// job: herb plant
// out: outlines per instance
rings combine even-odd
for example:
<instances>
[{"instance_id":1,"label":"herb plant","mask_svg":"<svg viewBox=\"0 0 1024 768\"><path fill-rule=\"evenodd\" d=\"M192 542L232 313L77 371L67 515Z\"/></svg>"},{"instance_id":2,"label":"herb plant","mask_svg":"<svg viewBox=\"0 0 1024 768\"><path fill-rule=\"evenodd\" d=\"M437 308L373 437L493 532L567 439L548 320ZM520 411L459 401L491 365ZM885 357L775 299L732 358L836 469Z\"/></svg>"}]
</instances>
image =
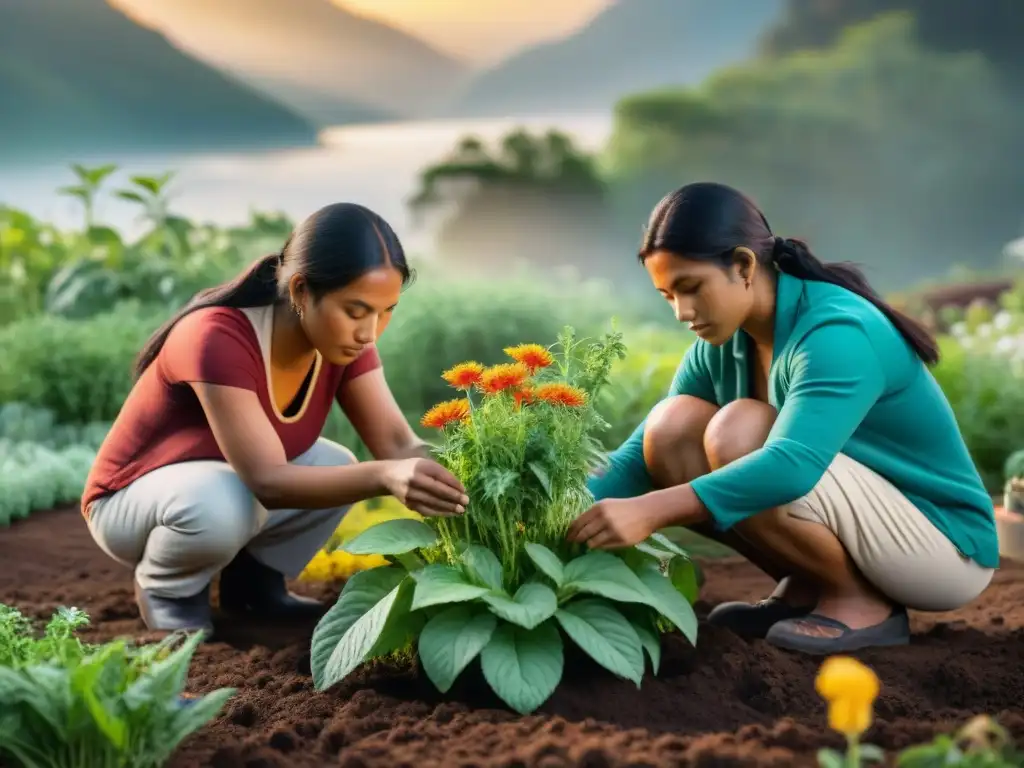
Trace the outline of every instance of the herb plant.
<instances>
[{"instance_id":1,"label":"herb plant","mask_svg":"<svg viewBox=\"0 0 1024 768\"><path fill-rule=\"evenodd\" d=\"M609 671L640 686L648 658L655 674L660 664L659 631L673 625L694 643L698 627L691 603L696 597L696 571L686 552L658 533L642 545L610 552L587 550L564 540L569 524L594 502L587 488L588 475L602 456L596 432L608 427L594 406L616 360L625 356L620 334L613 331L596 341L579 341L568 327L553 350L532 343L506 349L513 362L486 367L470 361L446 371L443 378L464 395L437 405L424 416L422 424L442 431L436 458L465 484L471 505L461 518L400 519L372 526L342 547L350 555L382 555L389 564L356 573L346 584L338 600L319 623L312 638L311 665L315 686L322 690L344 678L363 662L415 645L424 672L443 693L478 656L487 683L508 706L524 714L533 711L548 699L562 677L566 637Z\"/></svg>"},{"instance_id":2,"label":"herb plant","mask_svg":"<svg viewBox=\"0 0 1024 768\"><path fill-rule=\"evenodd\" d=\"M42 637L34 637L31 623L15 609L0 605L0 759L9 758L24 768L155 768L163 766L183 739L215 717L234 689L220 689L182 705L180 696L184 687L189 664L202 635L198 633L183 640L172 635L163 642L135 648L121 639L100 646L83 642L73 633L88 622L88 617L78 609L61 607L49 622Z\"/></svg>"}]
</instances>

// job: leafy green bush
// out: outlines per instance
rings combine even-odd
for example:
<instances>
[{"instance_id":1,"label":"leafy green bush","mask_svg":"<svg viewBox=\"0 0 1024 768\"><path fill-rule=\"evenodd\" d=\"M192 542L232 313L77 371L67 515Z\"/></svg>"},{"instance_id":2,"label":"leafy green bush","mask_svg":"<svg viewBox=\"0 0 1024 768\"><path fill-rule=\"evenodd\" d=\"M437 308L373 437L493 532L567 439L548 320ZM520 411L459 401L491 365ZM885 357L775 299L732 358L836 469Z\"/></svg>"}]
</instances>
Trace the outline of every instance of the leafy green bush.
<instances>
[{"instance_id":1,"label":"leafy green bush","mask_svg":"<svg viewBox=\"0 0 1024 768\"><path fill-rule=\"evenodd\" d=\"M0 528L37 510L45 509L79 500L96 453L109 428L105 422L80 425L57 424L53 412L19 403L0 404Z\"/></svg>"},{"instance_id":2,"label":"leafy green bush","mask_svg":"<svg viewBox=\"0 0 1024 768\"><path fill-rule=\"evenodd\" d=\"M73 633L89 621L87 615L76 609L62 608L53 616L41 638L35 638L31 623L15 609L0 604L0 758L9 757L25 768L96 768L100 766L120 766L124 768L157 768L163 766L184 738L214 718L235 689L221 688L182 705L181 699L189 664L203 633L197 633L175 647L180 638L173 635L160 643L136 647L120 639L100 646L81 642Z\"/></svg>"},{"instance_id":3,"label":"leafy green bush","mask_svg":"<svg viewBox=\"0 0 1024 768\"><path fill-rule=\"evenodd\" d=\"M76 424L114 420L131 387L131 365L147 337L165 319L162 312L146 309L136 304L123 304L104 314L80 321L48 315L39 315L10 324L0 330L0 403L18 402L52 411L57 423Z\"/></svg>"},{"instance_id":4,"label":"leafy green bush","mask_svg":"<svg viewBox=\"0 0 1024 768\"><path fill-rule=\"evenodd\" d=\"M656 674L660 660L659 623L666 619L694 643L698 625L690 602L696 599L697 573L688 555L659 533L646 544L609 553L566 542L567 527L593 501L585 484L595 461L596 436L607 423L595 407L594 395L605 387L613 362L626 354L620 334L613 332L598 341L578 340L570 327L560 335L556 352L534 343L505 349L516 362L485 367L469 360L447 370L442 378L465 396L439 403L424 418L424 423L443 432L443 444L436 449L437 460L459 478L471 496L470 506L462 517L392 520L371 527L341 547L346 553L386 556L392 564L356 574L318 625L312 638L311 665L317 688L328 688L365 661L401 650L414 640L424 670L440 691L447 691L464 669L479 656L485 680L507 706L526 714L549 698L561 678L564 662L563 633L605 669L640 686L647 656Z\"/></svg>"},{"instance_id":5,"label":"leafy green bush","mask_svg":"<svg viewBox=\"0 0 1024 768\"><path fill-rule=\"evenodd\" d=\"M987 487L994 493L1002 487L1004 467L1008 457L1021 445L1020 414L1024 412L1024 378L1017 374L1009 361L999 355L973 352L952 339L941 339L942 359L933 371L935 378L949 400L970 453Z\"/></svg>"}]
</instances>

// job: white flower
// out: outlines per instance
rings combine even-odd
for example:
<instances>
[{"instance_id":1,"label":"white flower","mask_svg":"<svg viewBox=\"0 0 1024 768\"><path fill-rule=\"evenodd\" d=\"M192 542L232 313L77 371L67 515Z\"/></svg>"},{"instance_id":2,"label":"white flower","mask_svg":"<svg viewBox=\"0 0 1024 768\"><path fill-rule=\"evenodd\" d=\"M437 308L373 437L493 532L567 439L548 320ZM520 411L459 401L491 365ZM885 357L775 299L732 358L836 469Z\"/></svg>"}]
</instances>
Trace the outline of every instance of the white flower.
<instances>
[{"instance_id":1,"label":"white flower","mask_svg":"<svg viewBox=\"0 0 1024 768\"><path fill-rule=\"evenodd\" d=\"M1009 328L1013 320L1012 316L1007 310L1002 310L996 314L993 320L993 324L997 330L1005 330Z\"/></svg>"}]
</instances>

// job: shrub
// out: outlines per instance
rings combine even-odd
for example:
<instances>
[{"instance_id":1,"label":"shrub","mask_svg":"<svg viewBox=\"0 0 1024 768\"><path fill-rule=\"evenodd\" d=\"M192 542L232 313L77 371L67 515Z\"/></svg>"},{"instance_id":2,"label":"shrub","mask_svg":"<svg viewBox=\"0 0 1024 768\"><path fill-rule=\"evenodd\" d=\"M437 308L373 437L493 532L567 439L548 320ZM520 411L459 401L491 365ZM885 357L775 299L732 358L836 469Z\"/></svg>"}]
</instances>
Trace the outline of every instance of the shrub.
<instances>
[{"instance_id":1,"label":"shrub","mask_svg":"<svg viewBox=\"0 0 1024 768\"><path fill-rule=\"evenodd\" d=\"M35 637L31 623L16 610L0 604L0 750L0 758L12 758L27 768L54 766L76 768L115 765L127 768L155 768L164 764L185 738L214 718L235 690L223 688L191 700L187 707L180 703L190 661L203 634L197 633L178 645L179 637L173 635L160 643L135 647L120 639L99 646L82 642L73 634L89 621L87 615L76 609L60 608L40 638Z\"/></svg>"},{"instance_id":2,"label":"shrub","mask_svg":"<svg viewBox=\"0 0 1024 768\"><path fill-rule=\"evenodd\" d=\"M83 424L90 422L110 422L115 418L131 387L131 365L145 340L163 320L162 313L145 309L136 304L126 304L83 322L41 314L0 328L0 403L19 402L51 411L57 423Z\"/></svg>"},{"instance_id":3,"label":"shrub","mask_svg":"<svg viewBox=\"0 0 1024 768\"><path fill-rule=\"evenodd\" d=\"M450 368L442 377L465 396L440 403L423 417L424 424L443 431L436 457L466 486L471 502L462 518L397 519L370 527L342 548L351 555L383 555L390 564L357 573L347 582L340 597L317 626L312 639L311 666L316 687L322 690L343 679L363 661L401 650L414 640L425 672L439 690L446 692L466 667L478 657L487 683L509 707L526 714L549 698L562 676L564 652L562 632L608 671L640 685L647 655L656 674L660 658L659 630L666 619L695 643L697 623L691 604L696 598L696 572L687 554L659 534L645 544L615 552L589 551L564 539L568 526L593 502L585 483L599 452L595 434L607 425L593 404L609 378L612 363L626 353L620 334L610 332L600 342L579 342L569 328L560 336L557 353L533 343L505 349L514 362L486 367L472 360Z\"/></svg>"}]
</instances>

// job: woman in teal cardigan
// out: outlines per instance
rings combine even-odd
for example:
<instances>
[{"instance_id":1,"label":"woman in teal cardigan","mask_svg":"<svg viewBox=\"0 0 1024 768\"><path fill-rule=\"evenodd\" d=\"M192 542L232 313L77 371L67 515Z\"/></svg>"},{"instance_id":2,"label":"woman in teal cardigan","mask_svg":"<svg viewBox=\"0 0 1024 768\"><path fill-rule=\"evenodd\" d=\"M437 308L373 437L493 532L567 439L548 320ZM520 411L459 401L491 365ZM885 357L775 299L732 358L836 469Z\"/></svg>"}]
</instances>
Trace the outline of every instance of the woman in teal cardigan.
<instances>
[{"instance_id":1,"label":"woman in teal cardigan","mask_svg":"<svg viewBox=\"0 0 1024 768\"><path fill-rule=\"evenodd\" d=\"M775 236L758 207L739 191L716 183L684 186L661 201L651 216L639 257L656 287L698 338L679 366L668 396L610 457L609 466L589 483L597 502L571 526L568 538L599 549L631 546L662 527L682 525L727 544L779 582L772 596L757 603L725 603L712 610L708 621L798 652L827 654L910 642L907 610L948 611L972 601L988 586L999 560L993 505L968 452L949 404L926 366L938 361L937 343L921 325L887 305L851 265L822 263L799 241Z\"/></svg>"}]
</instances>

